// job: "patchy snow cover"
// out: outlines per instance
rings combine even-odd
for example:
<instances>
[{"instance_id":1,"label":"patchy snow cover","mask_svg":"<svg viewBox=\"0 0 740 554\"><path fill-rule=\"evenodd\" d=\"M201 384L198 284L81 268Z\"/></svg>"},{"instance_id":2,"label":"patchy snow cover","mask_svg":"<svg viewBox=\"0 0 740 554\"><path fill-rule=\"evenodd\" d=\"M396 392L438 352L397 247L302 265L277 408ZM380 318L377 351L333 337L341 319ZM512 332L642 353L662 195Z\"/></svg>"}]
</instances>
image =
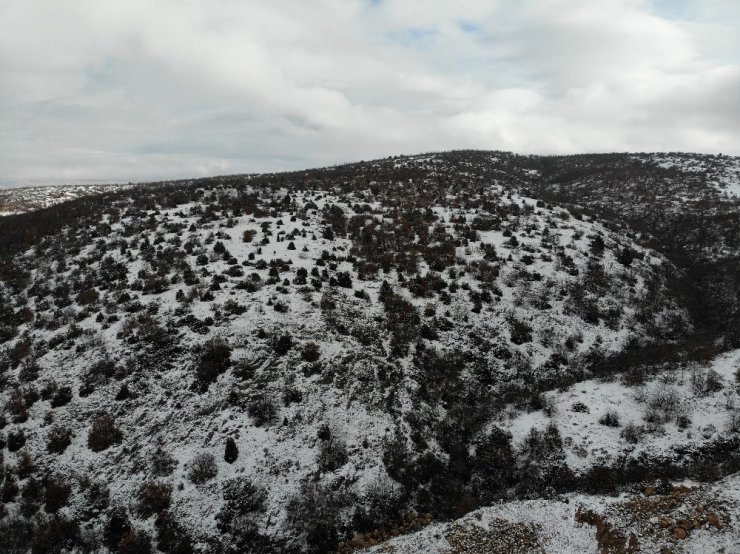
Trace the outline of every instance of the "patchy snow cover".
<instances>
[{"instance_id":1,"label":"patchy snow cover","mask_svg":"<svg viewBox=\"0 0 740 554\"><path fill-rule=\"evenodd\" d=\"M694 364L668 369L650 377L645 384L629 386L617 380L608 382L589 380L575 384L563 392L553 391L545 393L549 416L542 411L510 414L501 424L511 430L515 442L521 442L533 427L544 429L551 422L556 424L563 437L569 467L580 471L596 465L608 466L620 459L641 456L677 458L689 450L710 442L733 427L733 419L740 411L740 399L734 378L740 367L740 349L718 357L707 366ZM624 437L624 428L630 424L641 429L638 443L633 443ZM608 414L614 414L619 422L614 427L599 422ZM712 371L720 378L713 390L707 387L707 379ZM665 399L671 403L668 414L659 413Z\"/></svg>"},{"instance_id":2,"label":"patchy snow cover","mask_svg":"<svg viewBox=\"0 0 740 554\"><path fill-rule=\"evenodd\" d=\"M632 537L634 552L655 553L669 552L691 554L736 553L740 548L740 474L736 474L712 485L678 484L670 490L627 493L614 497L568 494L554 500L513 501L476 510L453 522L433 524L413 534L392 539L378 546L361 551L378 554L412 554L423 552L431 554L526 553L566 554L598 552L607 544L628 553ZM598 529L603 542L599 542Z\"/></svg>"}]
</instances>

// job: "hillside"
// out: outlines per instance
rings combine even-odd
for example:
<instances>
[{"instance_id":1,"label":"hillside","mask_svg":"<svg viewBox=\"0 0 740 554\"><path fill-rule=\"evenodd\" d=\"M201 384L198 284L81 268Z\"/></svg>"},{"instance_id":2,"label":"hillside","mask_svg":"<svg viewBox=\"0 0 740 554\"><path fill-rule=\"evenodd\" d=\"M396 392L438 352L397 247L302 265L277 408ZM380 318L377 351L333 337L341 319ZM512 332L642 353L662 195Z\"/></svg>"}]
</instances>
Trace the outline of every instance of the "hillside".
<instances>
[{"instance_id":1,"label":"hillside","mask_svg":"<svg viewBox=\"0 0 740 554\"><path fill-rule=\"evenodd\" d=\"M310 171L138 185L0 219L0 378L2 382L2 534L9 552L109 549L113 552L342 552L502 501L505 507L473 512L490 518L533 502L573 525L571 508L560 514L562 500L611 505L615 494L673 480L723 481L735 496L740 424L738 396L738 279L737 159L679 155L620 155L541 158L496 152L453 152L372 161ZM531 534L531 551L553 551ZM708 532L707 544L738 539ZM639 537L646 553L664 544Z\"/></svg>"}]
</instances>

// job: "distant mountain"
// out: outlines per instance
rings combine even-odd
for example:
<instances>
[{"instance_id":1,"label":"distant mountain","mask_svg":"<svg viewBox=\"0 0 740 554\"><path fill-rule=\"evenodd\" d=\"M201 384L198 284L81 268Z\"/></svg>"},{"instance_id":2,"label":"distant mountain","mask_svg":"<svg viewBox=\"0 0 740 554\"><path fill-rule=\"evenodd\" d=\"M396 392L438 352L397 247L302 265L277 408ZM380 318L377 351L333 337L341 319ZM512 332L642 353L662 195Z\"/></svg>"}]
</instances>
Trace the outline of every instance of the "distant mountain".
<instances>
[{"instance_id":1,"label":"distant mountain","mask_svg":"<svg viewBox=\"0 0 740 554\"><path fill-rule=\"evenodd\" d=\"M384 159L300 172L213 178L112 188L0 219L0 348L2 471L0 532L8 551L215 552L352 552L402 533L419 533L381 546L381 551L490 552L552 552L556 534L540 528L553 513L578 530L577 544L597 550L606 536L615 552L652 551L689 545L696 550L738 546L736 473L740 464L740 401L737 382L740 359L740 230L737 158L676 154L627 154L539 157L497 152L463 151ZM673 493L669 480L722 480L729 493L687 524L681 508L713 496L712 486ZM488 522L453 539L447 534L473 518ZM658 514L630 520L625 514L637 504ZM634 498L617 505L610 495L628 491ZM584 503L579 514L560 502Z\"/></svg>"}]
</instances>

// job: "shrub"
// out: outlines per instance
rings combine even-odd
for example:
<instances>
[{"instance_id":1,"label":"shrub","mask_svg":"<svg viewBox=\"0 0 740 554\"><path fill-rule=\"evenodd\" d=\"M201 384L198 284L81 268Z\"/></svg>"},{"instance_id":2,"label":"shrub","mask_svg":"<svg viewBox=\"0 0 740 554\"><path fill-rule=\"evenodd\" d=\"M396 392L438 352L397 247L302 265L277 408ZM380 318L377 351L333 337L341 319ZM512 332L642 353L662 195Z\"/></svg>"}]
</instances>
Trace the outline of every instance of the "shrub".
<instances>
[{"instance_id":1,"label":"shrub","mask_svg":"<svg viewBox=\"0 0 740 554\"><path fill-rule=\"evenodd\" d=\"M512 343L519 345L532 341L532 327L525 322L512 318L510 321L510 339Z\"/></svg>"},{"instance_id":2,"label":"shrub","mask_svg":"<svg viewBox=\"0 0 740 554\"><path fill-rule=\"evenodd\" d=\"M99 298L99 293L93 288L81 291L78 296L77 300L80 305L87 305L95 303Z\"/></svg>"},{"instance_id":3,"label":"shrub","mask_svg":"<svg viewBox=\"0 0 740 554\"><path fill-rule=\"evenodd\" d=\"M121 507L114 507L108 515L108 517L103 529L103 544L111 551L116 552L125 534L131 531L131 524L127 513L125 509Z\"/></svg>"},{"instance_id":4,"label":"shrub","mask_svg":"<svg viewBox=\"0 0 740 554\"><path fill-rule=\"evenodd\" d=\"M193 549L191 540L187 531L172 517L170 513L165 511L158 514L155 521L155 527L157 530L157 546L160 551L173 554L193 554Z\"/></svg>"},{"instance_id":5,"label":"shrub","mask_svg":"<svg viewBox=\"0 0 740 554\"><path fill-rule=\"evenodd\" d=\"M599 419L599 424L611 427L619 427L620 423L618 414L614 411L609 410Z\"/></svg>"},{"instance_id":6,"label":"shrub","mask_svg":"<svg viewBox=\"0 0 740 554\"><path fill-rule=\"evenodd\" d=\"M268 396L260 395L249 402L248 407L248 415L253 418L254 425L260 428L260 426L272 423L277 417L277 409L273 401Z\"/></svg>"},{"instance_id":7,"label":"shrub","mask_svg":"<svg viewBox=\"0 0 740 554\"><path fill-rule=\"evenodd\" d=\"M344 288L352 288L352 280L349 272L338 272L337 275L337 285Z\"/></svg>"},{"instance_id":8,"label":"shrub","mask_svg":"<svg viewBox=\"0 0 740 554\"><path fill-rule=\"evenodd\" d=\"M133 530L129 530L123 534L123 535L117 549L118 554L150 554L152 551L151 540L149 536L145 531Z\"/></svg>"},{"instance_id":9,"label":"shrub","mask_svg":"<svg viewBox=\"0 0 740 554\"><path fill-rule=\"evenodd\" d=\"M13 432L9 432L7 438L7 447L9 452L16 452L25 445L26 441L25 432L21 429Z\"/></svg>"},{"instance_id":10,"label":"shrub","mask_svg":"<svg viewBox=\"0 0 740 554\"><path fill-rule=\"evenodd\" d=\"M621 438L632 444L637 444L640 440L644 431L643 427L635 425L636 424L630 422L625 426L620 434Z\"/></svg>"},{"instance_id":11,"label":"shrub","mask_svg":"<svg viewBox=\"0 0 740 554\"><path fill-rule=\"evenodd\" d=\"M94 419L88 435L88 446L92 451L97 452L105 450L114 444L120 443L122 439L122 432L116 427L114 419L109 414L101 414Z\"/></svg>"},{"instance_id":12,"label":"shrub","mask_svg":"<svg viewBox=\"0 0 740 554\"><path fill-rule=\"evenodd\" d=\"M6 473L2 488L0 490L0 500L3 503L8 503L13 502L19 490L16 482L15 477L12 473L6 471Z\"/></svg>"},{"instance_id":13,"label":"shrub","mask_svg":"<svg viewBox=\"0 0 740 554\"><path fill-rule=\"evenodd\" d=\"M32 554L77 551L75 547L79 539L79 527L77 523L58 515L51 517L35 517L33 530L30 545Z\"/></svg>"},{"instance_id":14,"label":"shrub","mask_svg":"<svg viewBox=\"0 0 740 554\"><path fill-rule=\"evenodd\" d=\"M320 356L320 349L318 345L314 342L308 342L304 344L301 354L302 358L307 362L314 362L318 360Z\"/></svg>"},{"instance_id":15,"label":"shrub","mask_svg":"<svg viewBox=\"0 0 740 554\"><path fill-rule=\"evenodd\" d=\"M167 452L160 446L152 453L151 460L151 465L152 473L157 476L166 476L171 474L178 465L174 457Z\"/></svg>"},{"instance_id":16,"label":"shrub","mask_svg":"<svg viewBox=\"0 0 740 554\"><path fill-rule=\"evenodd\" d=\"M589 413L590 411L589 407L587 405L582 402L579 401L574 403L571 407L571 411L579 413Z\"/></svg>"},{"instance_id":17,"label":"shrub","mask_svg":"<svg viewBox=\"0 0 740 554\"><path fill-rule=\"evenodd\" d=\"M234 531L233 526L242 524L244 517L250 514L258 513L263 509L266 496L265 491L253 484L248 478L239 477L223 482L223 491L224 504L216 517L217 527L223 533Z\"/></svg>"},{"instance_id":18,"label":"shrub","mask_svg":"<svg viewBox=\"0 0 740 554\"><path fill-rule=\"evenodd\" d=\"M214 478L218 472L216 461L213 455L209 453L202 453L195 456L191 462L188 477L193 484L202 484Z\"/></svg>"},{"instance_id":19,"label":"shrub","mask_svg":"<svg viewBox=\"0 0 740 554\"><path fill-rule=\"evenodd\" d=\"M144 482L136 493L137 506L137 510L141 517L145 519L149 518L151 515L159 513L168 509L170 505L172 489L171 485L163 483L151 482Z\"/></svg>"},{"instance_id":20,"label":"shrub","mask_svg":"<svg viewBox=\"0 0 740 554\"><path fill-rule=\"evenodd\" d=\"M322 440L319 455L317 460L320 470L327 472L331 472L336 470L343 466L348 460L348 455L346 446L343 440L330 433L328 437Z\"/></svg>"},{"instance_id":21,"label":"shrub","mask_svg":"<svg viewBox=\"0 0 740 554\"><path fill-rule=\"evenodd\" d=\"M69 403L72 399L72 390L70 386L65 386L57 389L51 398L50 402L50 406L53 408L61 407Z\"/></svg>"},{"instance_id":22,"label":"shrub","mask_svg":"<svg viewBox=\"0 0 740 554\"><path fill-rule=\"evenodd\" d=\"M224 460L230 464L234 462L238 457L238 449L234 440L232 437L228 437L226 441L225 448Z\"/></svg>"},{"instance_id":23,"label":"shrub","mask_svg":"<svg viewBox=\"0 0 740 554\"><path fill-rule=\"evenodd\" d=\"M71 491L71 487L63 480L59 478L49 478L46 483L45 502L45 511L52 514L67 504Z\"/></svg>"},{"instance_id":24,"label":"shrub","mask_svg":"<svg viewBox=\"0 0 740 554\"><path fill-rule=\"evenodd\" d=\"M288 333L279 337L275 342L273 346L276 353L280 356L284 355L292 348L293 342L292 338Z\"/></svg>"},{"instance_id":25,"label":"shrub","mask_svg":"<svg viewBox=\"0 0 740 554\"><path fill-rule=\"evenodd\" d=\"M257 231L252 229L248 229L243 232L242 237L243 242L247 243L251 243L256 235L257 235Z\"/></svg>"},{"instance_id":26,"label":"shrub","mask_svg":"<svg viewBox=\"0 0 740 554\"><path fill-rule=\"evenodd\" d=\"M214 338L205 343L202 347L199 360L196 369L196 374L199 381L206 386L216 380L218 376L228 368L231 362L231 356L232 348L223 340L218 338Z\"/></svg>"},{"instance_id":27,"label":"shrub","mask_svg":"<svg viewBox=\"0 0 740 554\"><path fill-rule=\"evenodd\" d=\"M36 467L29 453L25 450L17 453L16 473L20 479L24 479L35 473Z\"/></svg>"}]
</instances>

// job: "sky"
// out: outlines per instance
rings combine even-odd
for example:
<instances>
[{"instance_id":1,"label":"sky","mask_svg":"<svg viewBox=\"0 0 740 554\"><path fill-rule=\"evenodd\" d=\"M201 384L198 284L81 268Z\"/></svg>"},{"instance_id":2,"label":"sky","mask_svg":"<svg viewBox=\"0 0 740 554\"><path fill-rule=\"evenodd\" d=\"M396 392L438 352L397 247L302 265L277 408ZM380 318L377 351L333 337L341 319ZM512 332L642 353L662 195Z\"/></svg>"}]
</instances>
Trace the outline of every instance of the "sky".
<instances>
[{"instance_id":1,"label":"sky","mask_svg":"<svg viewBox=\"0 0 740 554\"><path fill-rule=\"evenodd\" d=\"M308 168L395 155L468 148L539 154L629 151L687 151L740 155L740 0L725 0L143 0L0 0L0 185L143 181Z\"/></svg>"}]
</instances>

